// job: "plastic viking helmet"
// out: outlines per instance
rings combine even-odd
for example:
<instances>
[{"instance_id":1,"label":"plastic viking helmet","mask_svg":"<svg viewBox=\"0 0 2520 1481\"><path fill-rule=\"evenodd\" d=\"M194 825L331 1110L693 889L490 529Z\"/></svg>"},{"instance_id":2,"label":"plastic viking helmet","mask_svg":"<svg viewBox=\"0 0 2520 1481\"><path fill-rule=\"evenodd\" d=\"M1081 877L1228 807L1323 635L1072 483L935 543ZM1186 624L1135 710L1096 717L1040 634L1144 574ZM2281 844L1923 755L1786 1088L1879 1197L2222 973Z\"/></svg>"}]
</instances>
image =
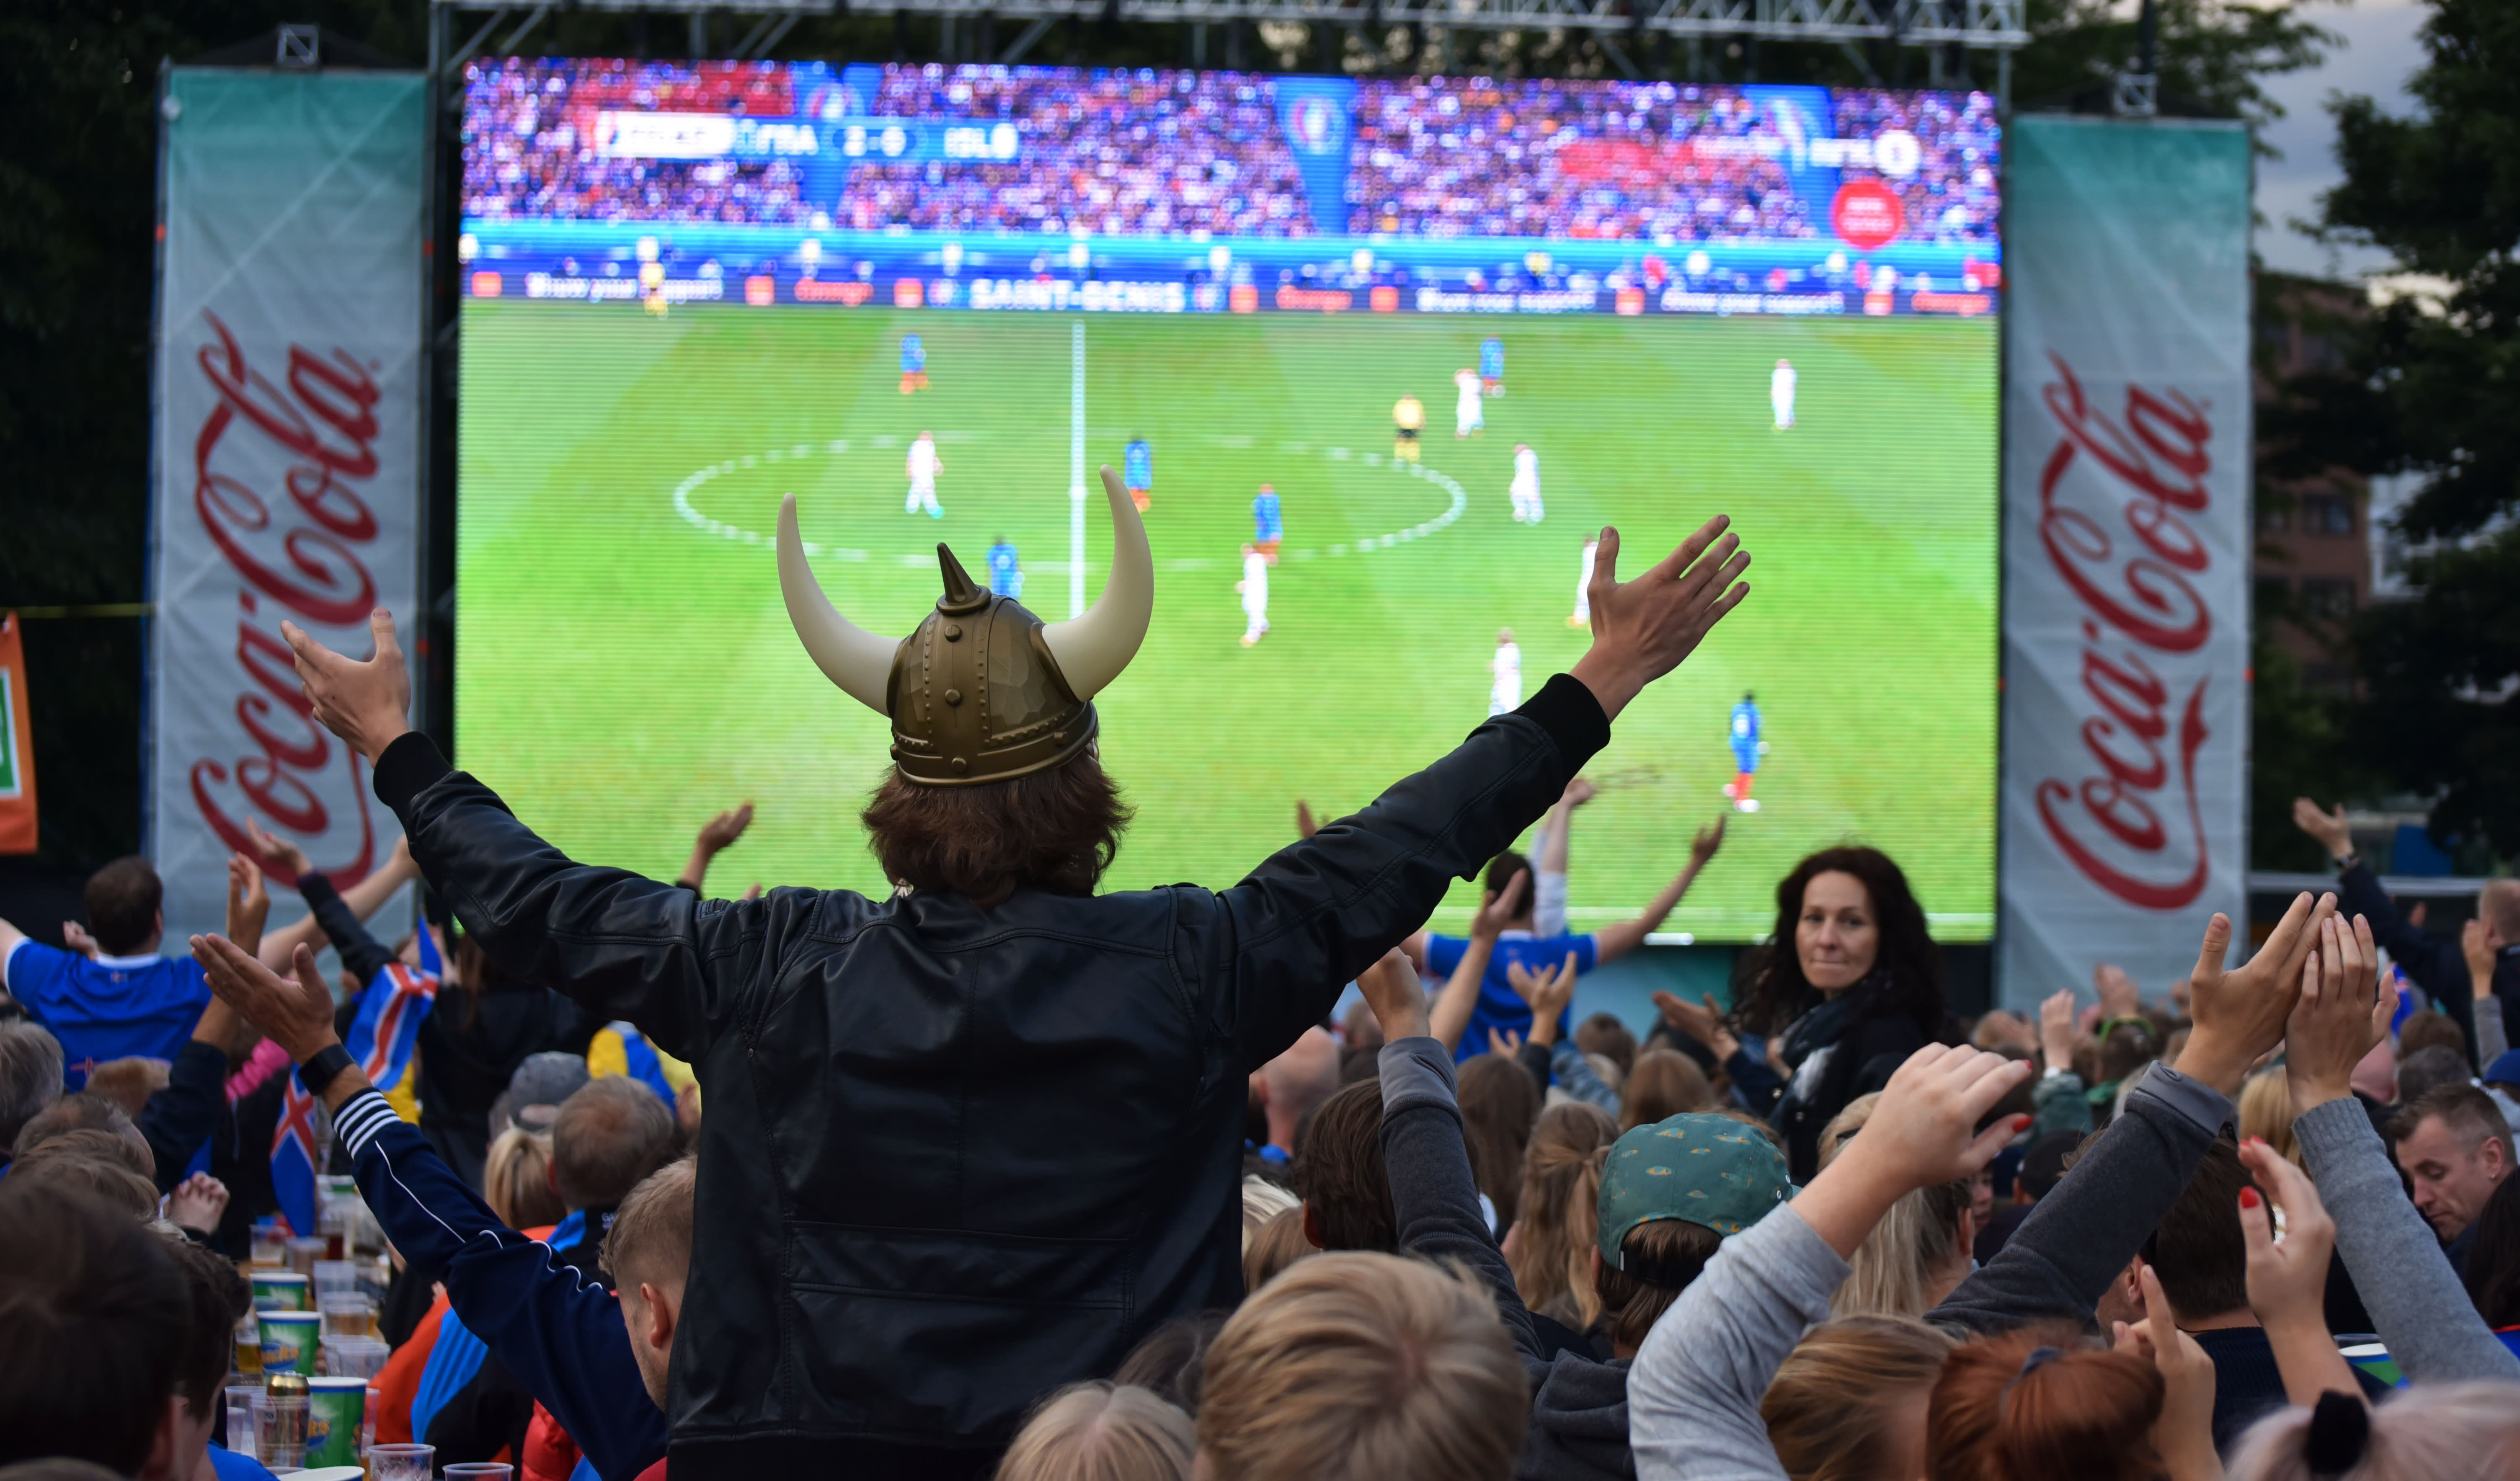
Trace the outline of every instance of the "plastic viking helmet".
<instances>
[{"instance_id":1,"label":"plastic viking helmet","mask_svg":"<svg viewBox=\"0 0 2520 1481\"><path fill-rule=\"evenodd\" d=\"M1134 502L1108 467L1101 471L1113 521L1114 546L1108 579L1100 598L1077 619L1047 624L1017 602L975 584L946 545L937 546L945 593L910 637L897 642L864 631L837 612L806 563L792 494L784 497L776 536L780 581L788 615L808 654L835 686L892 722L891 754L902 777L917 784L945 786L975 785L1027 775L1063 763L1092 743L1099 728L1092 698L1115 680L1139 650L1150 623L1153 576L1148 539Z\"/></svg>"}]
</instances>

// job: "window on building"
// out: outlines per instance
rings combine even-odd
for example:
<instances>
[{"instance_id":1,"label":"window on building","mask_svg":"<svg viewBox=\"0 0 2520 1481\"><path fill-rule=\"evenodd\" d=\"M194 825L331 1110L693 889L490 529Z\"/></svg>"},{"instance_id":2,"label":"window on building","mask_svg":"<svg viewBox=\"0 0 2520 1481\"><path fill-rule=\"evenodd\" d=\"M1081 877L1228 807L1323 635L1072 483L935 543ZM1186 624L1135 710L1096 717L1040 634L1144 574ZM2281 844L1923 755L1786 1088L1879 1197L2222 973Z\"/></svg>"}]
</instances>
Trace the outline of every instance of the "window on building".
<instances>
[{"instance_id":1,"label":"window on building","mask_svg":"<svg viewBox=\"0 0 2520 1481\"><path fill-rule=\"evenodd\" d=\"M2304 497L2301 504L2304 530L2309 533L2324 535L2349 536L2355 533L2355 513L2351 500L2339 494L2315 494Z\"/></svg>"}]
</instances>

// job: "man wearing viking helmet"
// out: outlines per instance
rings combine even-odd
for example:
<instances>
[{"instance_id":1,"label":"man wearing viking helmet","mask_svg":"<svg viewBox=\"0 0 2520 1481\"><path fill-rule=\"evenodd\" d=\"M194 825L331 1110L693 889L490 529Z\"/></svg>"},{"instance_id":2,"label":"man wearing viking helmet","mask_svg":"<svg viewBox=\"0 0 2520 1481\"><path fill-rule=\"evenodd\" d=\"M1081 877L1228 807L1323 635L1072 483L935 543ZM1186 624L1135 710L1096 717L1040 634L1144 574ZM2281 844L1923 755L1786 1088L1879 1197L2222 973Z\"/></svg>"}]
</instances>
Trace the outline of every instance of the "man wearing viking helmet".
<instances>
[{"instance_id":1,"label":"man wearing viking helmet","mask_svg":"<svg viewBox=\"0 0 2520 1481\"><path fill-rule=\"evenodd\" d=\"M1035 1399L1070 1380L1105 1375L1159 1323L1239 1300L1239 1154L1247 1077L1324 1016L1347 982L1426 920L1454 878L1469 877L1551 807L1636 693L1679 663L1748 590L1734 581L1749 560L1719 516L1640 580L1615 584L1616 532L1600 537L1587 657L1363 811L1275 854L1235 886L1094 894L1128 818L1098 759L1095 699L1135 655L1152 614L1152 563L1134 501L1103 469L1115 551L1103 594L1081 618L1051 624L974 583L941 547L945 593L907 640L872 636L835 611L807 568L791 497L781 510L777 563L788 609L809 654L837 687L890 720L892 763L863 818L897 894L780 888L755 901L703 901L668 884L565 859L407 725L408 683L387 614L375 615L376 659L349 661L285 623L315 717L367 756L423 871L496 963L522 978L551 984L694 1065L706 1095L695 1241L670 1383L674 1478L984 1474Z\"/></svg>"}]
</instances>

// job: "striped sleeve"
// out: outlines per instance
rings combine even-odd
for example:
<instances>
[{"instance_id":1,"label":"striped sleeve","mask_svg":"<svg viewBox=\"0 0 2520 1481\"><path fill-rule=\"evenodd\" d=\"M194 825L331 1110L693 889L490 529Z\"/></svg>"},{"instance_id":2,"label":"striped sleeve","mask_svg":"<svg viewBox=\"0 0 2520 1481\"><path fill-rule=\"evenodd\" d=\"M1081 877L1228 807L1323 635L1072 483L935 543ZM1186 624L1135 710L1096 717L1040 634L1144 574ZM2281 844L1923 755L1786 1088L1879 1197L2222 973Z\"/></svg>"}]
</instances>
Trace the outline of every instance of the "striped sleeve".
<instances>
[{"instance_id":1,"label":"striped sleeve","mask_svg":"<svg viewBox=\"0 0 2520 1481\"><path fill-rule=\"evenodd\" d=\"M399 1124L400 1119L386 1099L372 1087L363 1087L346 1100L334 1115L337 1139L354 1159L387 1126Z\"/></svg>"}]
</instances>

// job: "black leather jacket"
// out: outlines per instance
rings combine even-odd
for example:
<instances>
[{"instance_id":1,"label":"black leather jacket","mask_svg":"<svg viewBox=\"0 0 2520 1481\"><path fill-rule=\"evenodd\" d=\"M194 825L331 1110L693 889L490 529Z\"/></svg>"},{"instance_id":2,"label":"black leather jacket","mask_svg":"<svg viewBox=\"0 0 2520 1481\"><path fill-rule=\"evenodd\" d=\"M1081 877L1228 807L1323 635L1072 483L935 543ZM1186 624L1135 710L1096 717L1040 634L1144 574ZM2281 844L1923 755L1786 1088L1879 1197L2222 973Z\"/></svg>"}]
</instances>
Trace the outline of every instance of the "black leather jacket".
<instances>
[{"instance_id":1,"label":"black leather jacket","mask_svg":"<svg viewBox=\"0 0 2520 1481\"><path fill-rule=\"evenodd\" d=\"M1249 1074L1324 1017L1346 982L1426 920L1456 876L1469 876L1544 813L1609 732L1590 690L1560 674L1519 711L1485 723L1450 755L1221 892L1187 885L1076 899L1023 890L990 912L951 894L873 900L850 892L781 888L754 902L702 901L676 886L565 859L416 733L392 743L377 766L377 795L400 816L419 866L496 963L522 977L556 985L602 1019L624 1018L694 1067L706 1093L694 1251L670 1375L675 1481L785 1475L984 1475L1033 1401L1062 1384L1110 1372L1147 1330L1171 1318L1239 1301L1239 1141Z\"/></svg>"}]
</instances>

